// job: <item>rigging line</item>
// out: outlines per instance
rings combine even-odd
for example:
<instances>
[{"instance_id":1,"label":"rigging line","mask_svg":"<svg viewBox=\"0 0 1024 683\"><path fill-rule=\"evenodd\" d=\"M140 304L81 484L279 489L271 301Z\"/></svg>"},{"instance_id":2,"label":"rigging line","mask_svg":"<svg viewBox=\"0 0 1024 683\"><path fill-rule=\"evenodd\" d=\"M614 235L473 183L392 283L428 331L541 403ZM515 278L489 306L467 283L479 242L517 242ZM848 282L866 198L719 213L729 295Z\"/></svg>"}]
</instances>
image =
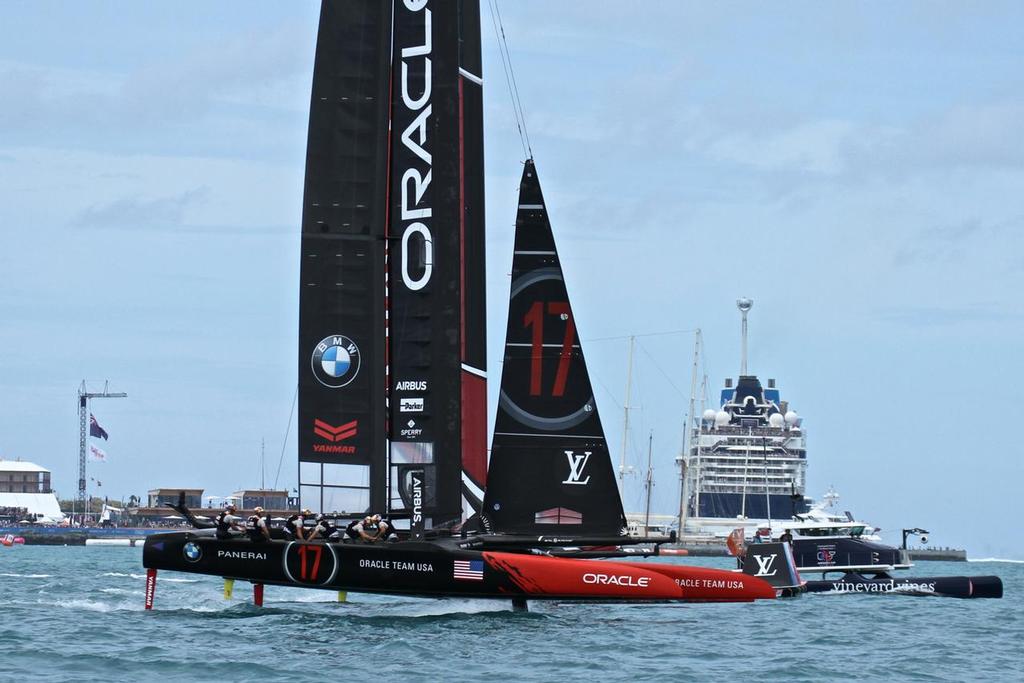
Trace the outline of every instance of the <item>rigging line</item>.
<instances>
[{"instance_id":1,"label":"rigging line","mask_svg":"<svg viewBox=\"0 0 1024 683\"><path fill-rule=\"evenodd\" d=\"M628 339L631 337L641 338L646 337L667 336L685 334L692 334L697 328L692 329L685 329L656 332L628 335L613 336L597 338L585 339L582 341L589 343L594 342L618 340Z\"/></svg>"},{"instance_id":2,"label":"rigging line","mask_svg":"<svg viewBox=\"0 0 1024 683\"><path fill-rule=\"evenodd\" d=\"M513 107L513 112L517 128L519 133L524 155L526 155L525 141L519 119L518 112L516 107L511 85L505 53L500 38L500 33L496 21L496 15L492 0L488 0L488 5L492 20L492 27L493 27L505 76L507 87Z\"/></svg>"},{"instance_id":3,"label":"rigging line","mask_svg":"<svg viewBox=\"0 0 1024 683\"><path fill-rule=\"evenodd\" d=\"M648 356L655 367L664 377L670 386L678 393L680 397L688 400L685 394L677 387L668 374L658 363L653 356L642 344L638 344L643 352Z\"/></svg>"},{"instance_id":4,"label":"rigging line","mask_svg":"<svg viewBox=\"0 0 1024 683\"><path fill-rule=\"evenodd\" d=\"M601 387L607 395L609 399L614 403L617 409L621 410L624 406L618 402L616 396L600 378L591 371L591 379L596 381Z\"/></svg>"},{"instance_id":5,"label":"rigging line","mask_svg":"<svg viewBox=\"0 0 1024 683\"><path fill-rule=\"evenodd\" d=\"M285 435L282 445L281 454L275 477L273 489L277 490L279 476L288 440L288 438L297 400L298 389L299 387L297 382L293 398L293 402L289 413L289 417Z\"/></svg>"},{"instance_id":6,"label":"rigging line","mask_svg":"<svg viewBox=\"0 0 1024 683\"><path fill-rule=\"evenodd\" d=\"M524 156L531 158L533 153L529 151L525 136L518 106L516 100L509 71L510 67L509 61L506 57L506 52L507 44L504 44L502 39L503 31L499 30L497 13L495 5L496 0L488 0L492 21L502 63L508 90L513 107L513 112L519 134Z\"/></svg>"},{"instance_id":7,"label":"rigging line","mask_svg":"<svg viewBox=\"0 0 1024 683\"><path fill-rule=\"evenodd\" d=\"M533 158L532 148L525 119L525 115L512 64L510 52L505 34L504 28L500 13L499 0L492 0L497 14L498 23L501 29L501 37L508 60L510 77L515 99L518 104L519 112L522 123L522 127L530 158Z\"/></svg>"}]
</instances>

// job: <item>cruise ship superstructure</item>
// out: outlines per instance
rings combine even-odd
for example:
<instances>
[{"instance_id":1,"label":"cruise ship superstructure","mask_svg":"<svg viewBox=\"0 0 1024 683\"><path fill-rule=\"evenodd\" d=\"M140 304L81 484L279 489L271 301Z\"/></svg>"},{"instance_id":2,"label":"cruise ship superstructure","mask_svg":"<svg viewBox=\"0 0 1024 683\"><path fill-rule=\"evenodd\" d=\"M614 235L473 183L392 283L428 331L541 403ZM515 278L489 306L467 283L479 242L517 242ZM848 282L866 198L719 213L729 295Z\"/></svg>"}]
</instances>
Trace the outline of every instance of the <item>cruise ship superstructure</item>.
<instances>
[{"instance_id":1,"label":"cruise ship superstructure","mask_svg":"<svg viewBox=\"0 0 1024 683\"><path fill-rule=\"evenodd\" d=\"M787 521L809 509L809 501L804 497L807 465L806 436L801 417L783 400L775 379L768 379L765 387L756 375L748 373L746 359L747 314L752 306L751 299L740 299L737 303L742 315L743 347L740 373L737 379L727 378L718 398L717 408L707 407L691 427L689 446L683 458L683 508L681 518L683 533L725 535L735 527L758 527L769 520Z\"/></svg>"}]
</instances>

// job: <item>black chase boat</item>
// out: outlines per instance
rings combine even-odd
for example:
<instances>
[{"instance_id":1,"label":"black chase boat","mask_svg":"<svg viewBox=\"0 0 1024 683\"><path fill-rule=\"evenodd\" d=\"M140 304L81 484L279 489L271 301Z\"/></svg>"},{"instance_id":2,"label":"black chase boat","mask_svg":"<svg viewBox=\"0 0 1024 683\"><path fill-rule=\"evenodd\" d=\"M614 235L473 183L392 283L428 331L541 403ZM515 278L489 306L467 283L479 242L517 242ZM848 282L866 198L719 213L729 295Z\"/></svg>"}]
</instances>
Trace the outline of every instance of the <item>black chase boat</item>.
<instances>
[{"instance_id":1,"label":"black chase boat","mask_svg":"<svg viewBox=\"0 0 1024 683\"><path fill-rule=\"evenodd\" d=\"M303 220L299 341L299 485L302 505L341 519L382 511L404 527L397 542L373 544L215 538L207 528L148 537L142 561L148 571L146 602L151 607L158 568L254 582L258 602L265 584L393 594L524 599L733 602L775 597L776 591L762 579L714 569L590 558L623 557L622 544L669 542L671 538L627 538L624 516L533 161L526 162L521 186L508 331L491 471L487 474L482 119L479 8L477 0L358 0L322 3L311 104Z\"/></svg>"}]
</instances>

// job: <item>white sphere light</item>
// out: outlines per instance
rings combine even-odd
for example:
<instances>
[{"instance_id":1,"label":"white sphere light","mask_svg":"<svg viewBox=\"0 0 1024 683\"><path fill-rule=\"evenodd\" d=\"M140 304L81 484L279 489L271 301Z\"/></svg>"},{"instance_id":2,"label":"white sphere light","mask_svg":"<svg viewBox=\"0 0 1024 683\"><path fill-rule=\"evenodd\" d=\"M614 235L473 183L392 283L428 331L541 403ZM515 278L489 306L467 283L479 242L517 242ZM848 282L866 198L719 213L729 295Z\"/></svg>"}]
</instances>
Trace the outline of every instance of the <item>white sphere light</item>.
<instances>
[{"instance_id":1,"label":"white sphere light","mask_svg":"<svg viewBox=\"0 0 1024 683\"><path fill-rule=\"evenodd\" d=\"M773 413L769 418L768 422L771 427L776 428L781 428L785 425L785 420L782 414L778 413Z\"/></svg>"},{"instance_id":2,"label":"white sphere light","mask_svg":"<svg viewBox=\"0 0 1024 683\"><path fill-rule=\"evenodd\" d=\"M795 411L790 410L786 413L784 418L787 425L793 426L797 424L799 417Z\"/></svg>"},{"instance_id":3,"label":"white sphere light","mask_svg":"<svg viewBox=\"0 0 1024 683\"><path fill-rule=\"evenodd\" d=\"M704 421L711 422L715 420L716 415L716 411L713 409L708 409L703 412L702 418Z\"/></svg>"},{"instance_id":4,"label":"white sphere light","mask_svg":"<svg viewBox=\"0 0 1024 683\"><path fill-rule=\"evenodd\" d=\"M716 426L723 426L728 424L730 420L730 415L726 411L722 410L715 415L715 422Z\"/></svg>"}]
</instances>

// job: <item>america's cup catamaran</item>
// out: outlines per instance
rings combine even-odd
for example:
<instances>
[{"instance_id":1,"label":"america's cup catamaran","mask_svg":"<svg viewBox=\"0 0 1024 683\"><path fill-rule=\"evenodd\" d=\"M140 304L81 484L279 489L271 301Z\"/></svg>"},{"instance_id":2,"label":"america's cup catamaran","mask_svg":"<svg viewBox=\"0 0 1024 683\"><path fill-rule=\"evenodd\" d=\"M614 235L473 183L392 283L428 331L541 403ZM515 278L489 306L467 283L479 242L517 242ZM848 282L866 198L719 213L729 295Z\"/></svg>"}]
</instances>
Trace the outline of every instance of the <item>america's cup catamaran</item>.
<instances>
[{"instance_id":1,"label":"america's cup catamaran","mask_svg":"<svg viewBox=\"0 0 1024 683\"><path fill-rule=\"evenodd\" d=\"M157 569L215 575L263 584L411 595L501 598L522 605L526 599L731 602L776 597L775 588L759 578L720 570L650 562L620 561L624 544L669 542L670 537L630 539L534 162L525 162L520 190L508 324L499 403L489 473L486 454L483 162L479 6L477 0L357 0L322 3L311 103L302 235L299 337L299 489L302 506L343 519L381 511L408 524L397 542L368 544L285 540L219 539L202 529L149 536L142 561L149 570L146 607L151 607Z\"/></svg>"}]
</instances>

